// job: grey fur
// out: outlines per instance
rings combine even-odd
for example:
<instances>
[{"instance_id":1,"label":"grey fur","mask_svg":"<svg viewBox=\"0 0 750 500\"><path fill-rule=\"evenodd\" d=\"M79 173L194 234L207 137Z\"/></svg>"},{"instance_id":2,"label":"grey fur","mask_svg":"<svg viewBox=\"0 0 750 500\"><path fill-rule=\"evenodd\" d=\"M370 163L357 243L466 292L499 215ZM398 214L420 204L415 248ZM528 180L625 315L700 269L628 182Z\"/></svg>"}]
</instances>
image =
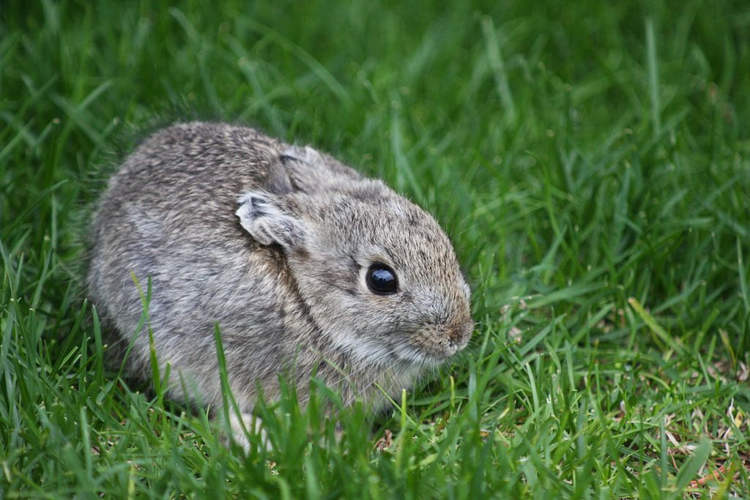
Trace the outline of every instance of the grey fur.
<instances>
[{"instance_id":1,"label":"grey fur","mask_svg":"<svg viewBox=\"0 0 750 500\"><path fill-rule=\"evenodd\" d=\"M159 362L171 365L170 389L173 396L219 407L221 398L213 334L216 323L220 324L230 384L242 411L251 412L259 386L270 399L278 396L278 375L284 371L296 381L302 402L312 372L341 391L346 403L360 397L377 406L384 401L380 388L395 396L427 367L436 365L465 346L473 329L469 306L469 290L462 276L450 242L433 218L379 181L366 178L336 160L309 147L292 147L249 128L198 122L175 125L154 134L123 162L99 201L93 223L93 245L88 282L90 297L122 346L135 339L127 364L129 374L146 380L150 372L148 334L136 331L144 308L133 275L144 291L148 277L153 281L149 318ZM363 276L373 261L386 263L398 273L399 291L396 295L375 295L368 290Z\"/></svg>"}]
</instances>

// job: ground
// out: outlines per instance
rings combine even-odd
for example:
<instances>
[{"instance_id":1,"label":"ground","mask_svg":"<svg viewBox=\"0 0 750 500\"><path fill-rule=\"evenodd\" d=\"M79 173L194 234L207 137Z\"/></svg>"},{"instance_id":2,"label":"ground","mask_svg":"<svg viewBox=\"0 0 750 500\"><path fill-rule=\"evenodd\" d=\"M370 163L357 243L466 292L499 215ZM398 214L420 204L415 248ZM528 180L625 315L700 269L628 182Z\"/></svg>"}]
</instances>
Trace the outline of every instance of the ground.
<instances>
[{"instance_id":1,"label":"ground","mask_svg":"<svg viewBox=\"0 0 750 500\"><path fill-rule=\"evenodd\" d=\"M749 497L750 199L750 6L741 1L565 2L350 2L182 2L168 8L159 2L6 1L0 11L0 497L372 497L376 498L589 497ZM316 385L312 406L301 412L291 393L261 409L273 449L254 446L247 457L221 440L220 421L131 383L103 365L101 331L80 283L87 210L106 175L143 134L173 120L195 117L248 123L291 142L314 145L383 180L434 214L450 235L473 288L473 314L477 324L471 347L380 416L367 415L357 405L328 420L319 409L336 396Z\"/></svg>"}]
</instances>

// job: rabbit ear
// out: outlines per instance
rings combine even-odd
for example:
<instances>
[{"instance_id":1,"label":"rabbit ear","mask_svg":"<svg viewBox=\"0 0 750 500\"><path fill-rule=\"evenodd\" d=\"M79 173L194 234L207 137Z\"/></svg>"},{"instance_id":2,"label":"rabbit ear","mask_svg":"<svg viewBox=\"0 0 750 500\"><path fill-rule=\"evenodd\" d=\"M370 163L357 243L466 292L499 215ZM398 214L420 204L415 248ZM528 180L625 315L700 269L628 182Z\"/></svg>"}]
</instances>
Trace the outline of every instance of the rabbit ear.
<instances>
[{"instance_id":1,"label":"rabbit ear","mask_svg":"<svg viewBox=\"0 0 750 500\"><path fill-rule=\"evenodd\" d=\"M241 226L261 245L277 244L286 249L297 248L303 244L305 231L303 225L300 220L284 212L272 195L258 191L250 191L239 198L240 208L234 213L239 217Z\"/></svg>"},{"instance_id":2,"label":"rabbit ear","mask_svg":"<svg viewBox=\"0 0 750 500\"><path fill-rule=\"evenodd\" d=\"M324 159L317 151L310 147L304 147L292 146L285 149L280 156L281 162L284 168L282 169L289 177L290 183L295 190L307 193L320 190L332 181L329 169L326 168Z\"/></svg>"},{"instance_id":3,"label":"rabbit ear","mask_svg":"<svg viewBox=\"0 0 750 500\"><path fill-rule=\"evenodd\" d=\"M321 165L325 163L325 161L319 152L313 148L308 146L303 147L297 146L289 146L280 155L282 162L287 163L290 161L294 161L305 164L309 167L312 166Z\"/></svg>"}]
</instances>

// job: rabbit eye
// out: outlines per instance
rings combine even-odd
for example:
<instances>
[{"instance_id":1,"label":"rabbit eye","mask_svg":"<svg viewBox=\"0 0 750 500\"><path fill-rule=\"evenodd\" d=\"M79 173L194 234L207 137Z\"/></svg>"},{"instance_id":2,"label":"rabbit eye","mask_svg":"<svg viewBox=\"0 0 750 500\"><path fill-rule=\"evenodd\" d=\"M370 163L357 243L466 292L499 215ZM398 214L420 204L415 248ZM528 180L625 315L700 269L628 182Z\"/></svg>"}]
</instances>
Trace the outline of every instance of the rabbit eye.
<instances>
[{"instance_id":1,"label":"rabbit eye","mask_svg":"<svg viewBox=\"0 0 750 500\"><path fill-rule=\"evenodd\" d=\"M374 263L369 268L366 275L366 283L371 292L380 295L392 294L397 292L398 282L395 272L387 265L380 263Z\"/></svg>"}]
</instances>

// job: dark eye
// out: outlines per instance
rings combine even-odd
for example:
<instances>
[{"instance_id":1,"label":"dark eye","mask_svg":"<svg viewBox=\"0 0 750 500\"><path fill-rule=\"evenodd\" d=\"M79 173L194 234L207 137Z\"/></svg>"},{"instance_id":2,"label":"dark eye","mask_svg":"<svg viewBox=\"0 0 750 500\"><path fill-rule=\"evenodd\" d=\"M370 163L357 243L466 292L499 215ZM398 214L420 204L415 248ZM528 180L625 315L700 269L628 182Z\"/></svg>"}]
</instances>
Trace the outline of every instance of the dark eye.
<instances>
[{"instance_id":1,"label":"dark eye","mask_svg":"<svg viewBox=\"0 0 750 500\"><path fill-rule=\"evenodd\" d=\"M381 295L397 293L398 281L395 272L387 265L380 263L374 263L369 268L366 275L366 282L368 287L373 293Z\"/></svg>"}]
</instances>

